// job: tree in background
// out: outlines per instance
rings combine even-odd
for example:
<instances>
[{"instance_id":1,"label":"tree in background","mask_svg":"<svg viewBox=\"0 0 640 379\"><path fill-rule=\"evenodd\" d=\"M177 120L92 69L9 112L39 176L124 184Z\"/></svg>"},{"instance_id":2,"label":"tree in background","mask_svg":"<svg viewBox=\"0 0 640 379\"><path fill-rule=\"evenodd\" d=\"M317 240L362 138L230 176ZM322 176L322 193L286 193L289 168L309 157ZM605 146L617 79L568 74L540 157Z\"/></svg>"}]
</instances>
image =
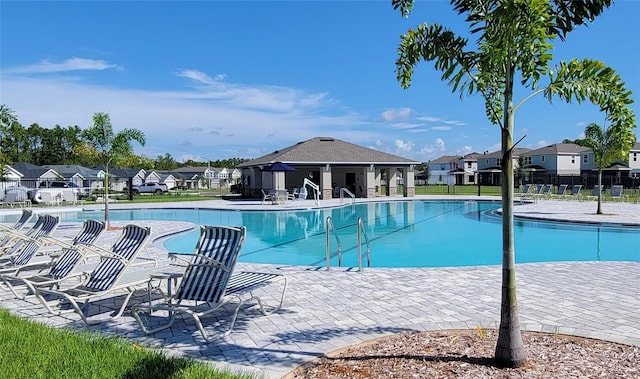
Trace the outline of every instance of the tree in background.
<instances>
[{"instance_id":1,"label":"tree in background","mask_svg":"<svg viewBox=\"0 0 640 379\"><path fill-rule=\"evenodd\" d=\"M551 67L553 39L562 39L577 26L587 23L602 13L612 0L567 1L563 0L451 0L454 10L465 17L470 27L470 34L477 37L474 50L469 40L438 24L423 24L411 29L401 37L396 64L397 78L405 89L410 86L414 67L421 61L434 61L435 69L442 72L442 78L460 95L480 93L485 100L485 111L489 121L500 128L502 145L502 287L500 328L495 353L495 363L502 366L517 367L524 365L527 359L526 349L522 340L518 317L516 293L513 205L514 195L514 164L513 160L515 112L527 100L542 93L550 102L554 96L568 102L589 100L605 112L611 123L635 124L634 116L628 105L632 103L629 92L614 70L595 60L571 60ZM414 0L392 0L393 7L400 10L403 17L408 17L414 5ZM518 83L533 92L515 104L514 89ZM549 81L545 87L540 84L541 77Z\"/></svg>"},{"instance_id":2,"label":"tree in background","mask_svg":"<svg viewBox=\"0 0 640 379\"><path fill-rule=\"evenodd\" d=\"M602 189L602 170L618 160L626 160L630 150L634 145L636 141L635 133L632 131L636 124L623 124L619 123L603 129L598 123L591 123L585 129L585 138L577 141L580 145L591 148L594 157L594 161L598 168L598 187ZM597 214L603 214L601 203L602 190L600 190L597 199Z\"/></svg>"},{"instance_id":3,"label":"tree in background","mask_svg":"<svg viewBox=\"0 0 640 379\"><path fill-rule=\"evenodd\" d=\"M427 162L423 162L415 166L415 170L419 172L422 172L426 179L425 180L425 184L428 184L430 173L430 167L428 163Z\"/></svg>"},{"instance_id":4,"label":"tree in background","mask_svg":"<svg viewBox=\"0 0 640 379\"><path fill-rule=\"evenodd\" d=\"M3 143L4 142L10 130L14 124L17 124L17 117L14 111L3 103L0 107L0 137ZM4 165L11 163L5 151L6 148L2 142L0 145L0 164L2 168L1 173L4 178Z\"/></svg>"},{"instance_id":5,"label":"tree in background","mask_svg":"<svg viewBox=\"0 0 640 379\"><path fill-rule=\"evenodd\" d=\"M95 155L103 166L105 171L104 186L105 221L109 226L109 211L108 204L109 182L109 166L117 159L132 155L133 151L131 143L134 140L144 146L145 142L145 137L143 132L137 129L124 129L115 134L108 113L94 113L93 118L93 125L82 131L82 136L91 148L95 151Z\"/></svg>"}]
</instances>

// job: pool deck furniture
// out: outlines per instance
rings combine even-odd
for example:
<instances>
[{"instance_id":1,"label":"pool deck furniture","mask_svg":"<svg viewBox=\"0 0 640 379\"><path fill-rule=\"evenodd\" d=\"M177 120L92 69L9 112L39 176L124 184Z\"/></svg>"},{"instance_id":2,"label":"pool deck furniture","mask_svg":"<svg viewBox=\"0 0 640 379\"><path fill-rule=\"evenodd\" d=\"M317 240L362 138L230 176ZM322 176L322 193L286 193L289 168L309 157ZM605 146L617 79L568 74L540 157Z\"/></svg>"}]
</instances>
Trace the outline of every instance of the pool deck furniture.
<instances>
[{"instance_id":1,"label":"pool deck furniture","mask_svg":"<svg viewBox=\"0 0 640 379\"><path fill-rule=\"evenodd\" d=\"M79 314L83 321L88 324L101 323L104 319L89 318L87 312L91 301L97 298L106 296L118 290L127 291L126 296L119 310L109 317L113 319L120 317L124 311L132 295L138 290L142 288L146 289L147 283L150 279L148 275L141 275L137 272L127 272L150 237L150 228L129 224L124 227L121 236L110 250L93 248L101 257L100 263L88 273L78 273L78 276L86 275L86 279L71 287L59 290L40 287L36 287L36 297L51 314L62 314L72 310ZM72 309L61 310L58 306L64 303L71 303Z\"/></svg>"},{"instance_id":2,"label":"pool deck furniture","mask_svg":"<svg viewBox=\"0 0 640 379\"><path fill-rule=\"evenodd\" d=\"M108 320L98 326L86 327L77 314L51 315L40 303L17 299L8 291L0 291L0 306L21 317L62 329L98 332L102 335L124 339L130 343L204 361L213 367L270 379L281 378L299 365L350 345L401 332L460 329L497 328L500 320L500 266L370 269L361 273L337 268L330 272L307 267L254 264L238 262L236 270L285 273L288 279L287 301L283 310L264 317L254 317L260 313L250 308L240 311L234 331L213 344L203 345L200 333L193 333L193 323L178 318L171 329L146 336L139 328L135 319L126 313L116 321ZM557 262L517 264L518 302L521 330L565 334L640 346L640 325L636 317L640 312L640 262ZM636 225L640 228L640 204L615 202L604 204L607 215L595 215L593 203L552 199L514 206L514 215L535 218ZM251 201L210 200L196 203L198 208L270 210L305 209L316 206L313 200L279 205L262 205L260 199ZM194 226L190 223L139 220L139 225L152 227L152 241ZM500 200L494 196L456 196L418 195L414 200ZM166 260L167 252L160 243L152 243L145 249L145 253ZM120 309L121 297L109 297L99 302L105 311ZM277 293L258 289L265 300L277 300ZM321 201L321 206L341 207L339 199ZM194 203L172 203L172 207L194 208ZM107 231L101 242L106 244L117 231ZM356 202L389 201L385 199L356 199ZM130 209L132 205L114 204L114 208ZM137 206L162 208L162 204L145 204ZM71 233L71 229L58 228L57 233ZM112 225L119 226L125 222L111 221ZM205 320L216 322L214 317Z\"/></svg>"},{"instance_id":3,"label":"pool deck furniture","mask_svg":"<svg viewBox=\"0 0 640 379\"><path fill-rule=\"evenodd\" d=\"M45 286L51 288L57 285L75 270L80 263L84 262L87 252L100 236L105 232L106 224L102 221L88 219L83 222L83 226L71 242L45 237L46 241L58 246L58 250L46 254L54 258L46 262L36 262L19 267L14 273L0 275L0 281L18 298L23 299L29 294L35 294L36 288Z\"/></svg>"},{"instance_id":4,"label":"pool deck furniture","mask_svg":"<svg viewBox=\"0 0 640 379\"><path fill-rule=\"evenodd\" d=\"M242 295L249 294L249 300L256 300L264 316L282 307L286 290L286 278L282 275L270 273L246 272L233 273L235 266L246 236L246 227L210 226L201 226L199 239L194 252L182 272L168 273L154 276L157 278L165 278L169 280L180 277L180 283L175 293L171 293L169 281L166 299L159 303L139 304L132 307L132 315L145 333L150 334L169 328L173 325L178 314L191 317L205 340L210 342L230 333L235 324L239 310L244 302ZM216 311L233 299L237 301L230 317L227 331L208 333L200 319ZM251 292L255 289L277 280L284 281L280 304L268 312L260 299ZM166 322L160 325L152 326L149 320L155 311L164 311L167 316L163 317Z\"/></svg>"},{"instance_id":5,"label":"pool deck furniture","mask_svg":"<svg viewBox=\"0 0 640 379\"><path fill-rule=\"evenodd\" d=\"M60 223L60 217L41 213L33 227L38 228L30 235L16 238L15 242L0 258L0 274L15 274L22 267L30 263L36 255L38 251L46 242L45 238L53 233Z\"/></svg>"}]
</instances>

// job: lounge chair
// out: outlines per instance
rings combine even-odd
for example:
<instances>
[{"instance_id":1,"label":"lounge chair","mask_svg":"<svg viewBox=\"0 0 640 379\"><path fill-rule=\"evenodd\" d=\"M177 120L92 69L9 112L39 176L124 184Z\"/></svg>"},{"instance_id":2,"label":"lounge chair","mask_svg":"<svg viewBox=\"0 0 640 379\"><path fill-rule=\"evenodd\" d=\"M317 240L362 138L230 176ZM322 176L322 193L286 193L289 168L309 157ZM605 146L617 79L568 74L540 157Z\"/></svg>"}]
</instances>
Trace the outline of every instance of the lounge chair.
<instances>
[{"instance_id":1,"label":"lounge chair","mask_svg":"<svg viewBox=\"0 0 640 379\"><path fill-rule=\"evenodd\" d=\"M194 319L197 327L206 341L210 342L222 335L227 335L232 330L240 307L243 303L241 295L249 293L251 298L257 301L263 314L267 314L280 308L284 300L287 282L284 276L277 274L250 272L240 272L232 275L236 263L246 235L246 227L202 226L200 236L194 252L183 273L178 273L182 278L175 294L167 293L166 300L160 303L139 304L132 307L132 315L145 333L150 334L171 327L175 320L177 314L189 316ZM199 319L217 310L233 297L238 299L227 330L223 333L208 334ZM259 298L253 295L254 290L276 280L283 280L283 287L279 305L267 312ZM151 314L155 311L166 311L167 317L161 316L168 322L151 328Z\"/></svg>"},{"instance_id":2,"label":"lounge chair","mask_svg":"<svg viewBox=\"0 0 640 379\"><path fill-rule=\"evenodd\" d=\"M532 199L535 187L534 185L530 184L525 184L521 192L520 199L520 201L523 201L527 199Z\"/></svg>"},{"instance_id":3,"label":"lounge chair","mask_svg":"<svg viewBox=\"0 0 640 379\"><path fill-rule=\"evenodd\" d=\"M34 213L30 210L23 209L21 216L14 224L10 226L2 224L0 224L0 234L4 234L0 240L0 248L7 246L15 237L16 233L24 234L20 232L24 226L29 220Z\"/></svg>"},{"instance_id":4,"label":"lounge chair","mask_svg":"<svg viewBox=\"0 0 640 379\"><path fill-rule=\"evenodd\" d=\"M572 188L571 193L569 196L581 199L582 197L581 191L582 185L573 185Z\"/></svg>"},{"instance_id":5,"label":"lounge chair","mask_svg":"<svg viewBox=\"0 0 640 379\"><path fill-rule=\"evenodd\" d=\"M590 195L586 196L589 199L593 199L593 200L597 199L601 191L604 192L604 188L601 188L601 186L597 185L596 184L592 190Z\"/></svg>"},{"instance_id":6,"label":"lounge chair","mask_svg":"<svg viewBox=\"0 0 640 379\"><path fill-rule=\"evenodd\" d=\"M617 200L626 201L627 197L627 196L623 194L623 186L621 185L613 185L610 191L610 195L612 200Z\"/></svg>"},{"instance_id":7,"label":"lounge chair","mask_svg":"<svg viewBox=\"0 0 640 379\"><path fill-rule=\"evenodd\" d=\"M38 216L38 220L35 225L41 226L31 235L18 239L8 252L0 257L0 274L11 274L17 272L19 268L29 263L41 246L45 244L45 238L53 233L57 227L60 221L60 217L43 214Z\"/></svg>"},{"instance_id":8,"label":"lounge chair","mask_svg":"<svg viewBox=\"0 0 640 379\"><path fill-rule=\"evenodd\" d=\"M553 185L551 184L546 184L542 186L535 195L535 196L547 199L550 198L552 191Z\"/></svg>"},{"instance_id":9,"label":"lounge chair","mask_svg":"<svg viewBox=\"0 0 640 379\"><path fill-rule=\"evenodd\" d=\"M40 287L36 287L36 297L46 308L51 313L57 315L73 311L79 314L83 321L89 324L104 322L105 318L100 319L90 318L87 312L91 300L105 296L119 290L126 290L126 296L118 312L108 318L115 319L121 316L134 292L146 286L149 280L149 276L139 275L134 272L125 272L131 267L150 236L150 228L130 224L125 226L120 237L113 245L110 251L93 247L93 251L101 255L99 263L82 282L64 290L57 290ZM51 303L57 300L70 303L73 309L53 309ZM70 279L75 276L70 275L66 278Z\"/></svg>"},{"instance_id":10,"label":"lounge chair","mask_svg":"<svg viewBox=\"0 0 640 379\"><path fill-rule=\"evenodd\" d=\"M35 263L26 265L19 268L14 274L10 275L6 274L0 275L0 279L18 299L24 299L28 293L35 293L35 287L39 286L51 288L58 285L64 279L82 262L93 243L102 235L105 230L105 222L88 219L85 220L81 229L71 242L67 243L59 240L47 238L47 241L51 241L62 248L62 253L49 264ZM23 294L18 294L16 286L26 286L28 290ZM48 269L46 273L42 272Z\"/></svg>"},{"instance_id":11,"label":"lounge chair","mask_svg":"<svg viewBox=\"0 0 640 379\"><path fill-rule=\"evenodd\" d=\"M56 196L54 197L51 192L45 191L40 191L39 194L41 202L45 204L50 206L59 205L60 203L59 198Z\"/></svg>"},{"instance_id":12,"label":"lounge chair","mask_svg":"<svg viewBox=\"0 0 640 379\"><path fill-rule=\"evenodd\" d=\"M558 191L551 197L556 196L561 197L565 196L568 185L566 184L562 184L558 187Z\"/></svg>"},{"instance_id":13,"label":"lounge chair","mask_svg":"<svg viewBox=\"0 0 640 379\"><path fill-rule=\"evenodd\" d=\"M19 193L17 192L8 192L5 196L1 203L2 206L13 207L17 205L17 206L24 207L29 205L31 201L24 199L19 199Z\"/></svg>"}]
</instances>

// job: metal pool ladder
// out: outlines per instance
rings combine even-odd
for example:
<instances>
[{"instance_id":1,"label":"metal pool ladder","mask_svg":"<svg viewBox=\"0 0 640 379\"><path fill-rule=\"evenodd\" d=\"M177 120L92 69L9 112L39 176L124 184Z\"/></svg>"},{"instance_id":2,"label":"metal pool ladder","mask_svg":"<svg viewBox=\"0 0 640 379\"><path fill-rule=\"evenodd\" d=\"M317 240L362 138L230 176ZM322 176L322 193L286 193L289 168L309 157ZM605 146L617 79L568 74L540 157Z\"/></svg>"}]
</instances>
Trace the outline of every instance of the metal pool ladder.
<instances>
[{"instance_id":1,"label":"metal pool ladder","mask_svg":"<svg viewBox=\"0 0 640 379\"><path fill-rule=\"evenodd\" d=\"M370 267L371 259L371 252L369 240L361 217L359 217L357 221L357 251L358 271L363 272L362 261L363 257L366 257L367 261L367 267ZM328 271L332 270L330 260L332 256L331 249L330 236L332 233L337 243L337 248L336 255L338 259L338 267L342 267L342 245L339 236L330 216L326 218L325 225L326 259L326 266ZM366 245L366 252L363 254L362 250L363 238Z\"/></svg>"}]
</instances>

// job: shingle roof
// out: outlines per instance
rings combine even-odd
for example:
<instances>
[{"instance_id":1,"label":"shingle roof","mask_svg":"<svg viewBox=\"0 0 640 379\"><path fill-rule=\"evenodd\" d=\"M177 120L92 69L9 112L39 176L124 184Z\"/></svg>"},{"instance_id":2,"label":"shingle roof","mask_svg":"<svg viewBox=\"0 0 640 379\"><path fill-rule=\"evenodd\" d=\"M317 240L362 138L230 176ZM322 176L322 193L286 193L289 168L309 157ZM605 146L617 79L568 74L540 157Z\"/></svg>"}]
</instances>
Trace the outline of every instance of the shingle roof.
<instances>
[{"instance_id":1,"label":"shingle roof","mask_svg":"<svg viewBox=\"0 0 640 379\"><path fill-rule=\"evenodd\" d=\"M97 173L102 170L89 168L79 165L46 165L42 167L53 169L65 178L69 178L75 174L80 174L83 178L87 179L98 178Z\"/></svg>"},{"instance_id":2,"label":"shingle roof","mask_svg":"<svg viewBox=\"0 0 640 379\"><path fill-rule=\"evenodd\" d=\"M446 156L442 156L434 160L427 162L430 164L436 164L449 163L454 160L458 159L458 156L450 156L444 155Z\"/></svg>"},{"instance_id":3,"label":"shingle roof","mask_svg":"<svg viewBox=\"0 0 640 379\"><path fill-rule=\"evenodd\" d=\"M288 164L323 164L327 163L340 164L358 163L365 164L371 163L382 164L416 164L421 163L415 161L377 150L360 146L341 140L329 137L315 137L255 159L242 163L237 167L245 167L276 162L282 162Z\"/></svg>"},{"instance_id":4,"label":"shingle roof","mask_svg":"<svg viewBox=\"0 0 640 379\"><path fill-rule=\"evenodd\" d=\"M571 154L579 154L586 151L590 150L590 148L571 143L559 143L543 147L529 152L528 155L539 155L550 154L554 155Z\"/></svg>"},{"instance_id":5,"label":"shingle roof","mask_svg":"<svg viewBox=\"0 0 640 379\"><path fill-rule=\"evenodd\" d=\"M49 171L56 171L51 169L35 165L30 163L24 162L16 162L11 165L15 170L24 175L24 179L38 179L44 175Z\"/></svg>"},{"instance_id":6,"label":"shingle roof","mask_svg":"<svg viewBox=\"0 0 640 379\"><path fill-rule=\"evenodd\" d=\"M532 150L528 148L514 148L512 152L512 157L517 158L522 155L531 152ZM502 158L502 154L501 150L499 150L491 153L485 154L483 154L477 157L478 159L485 158Z\"/></svg>"}]
</instances>

